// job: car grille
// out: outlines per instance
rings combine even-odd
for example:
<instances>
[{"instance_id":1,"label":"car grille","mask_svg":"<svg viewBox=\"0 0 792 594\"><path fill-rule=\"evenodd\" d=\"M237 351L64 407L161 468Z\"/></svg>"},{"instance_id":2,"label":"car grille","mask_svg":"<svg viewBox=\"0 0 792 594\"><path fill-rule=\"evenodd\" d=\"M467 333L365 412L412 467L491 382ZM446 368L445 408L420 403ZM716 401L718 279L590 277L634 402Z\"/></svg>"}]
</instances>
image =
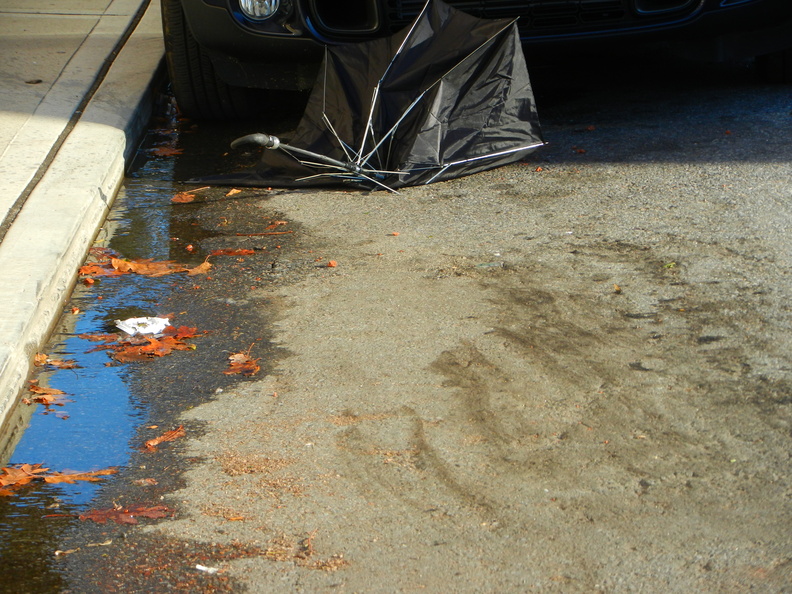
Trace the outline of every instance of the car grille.
<instances>
[{"instance_id":1,"label":"car grille","mask_svg":"<svg viewBox=\"0 0 792 594\"><path fill-rule=\"evenodd\" d=\"M599 31L640 27L677 20L696 11L700 4L699 0L653 0L663 8L655 13L639 13L633 10L634 0L526 0L462 1L446 0L449 5L475 16L486 18L519 17L518 26L523 37L536 37L592 33ZM424 0L386 0L388 28L394 32L409 24L424 6Z\"/></svg>"}]
</instances>

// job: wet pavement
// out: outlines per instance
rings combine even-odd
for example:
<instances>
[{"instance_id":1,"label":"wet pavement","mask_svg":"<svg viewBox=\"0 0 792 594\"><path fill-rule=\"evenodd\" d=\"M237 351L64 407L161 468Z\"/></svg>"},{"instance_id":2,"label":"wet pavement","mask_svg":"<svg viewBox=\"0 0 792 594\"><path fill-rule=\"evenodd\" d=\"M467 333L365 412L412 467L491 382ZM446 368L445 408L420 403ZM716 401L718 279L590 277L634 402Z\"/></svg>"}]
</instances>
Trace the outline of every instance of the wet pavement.
<instances>
[{"instance_id":1,"label":"wet pavement","mask_svg":"<svg viewBox=\"0 0 792 594\"><path fill-rule=\"evenodd\" d=\"M47 346L42 350L52 359L73 362L67 370L42 365L31 378L40 385L64 391L67 402L62 406L20 405L20 413L30 417L30 423L7 464L39 463L55 471L84 471L117 466L120 473L109 480L27 488L14 497L0 497L0 558L5 572L0 591L55 592L68 587L63 575L64 553L123 536L124 530L91 529L81 525L76 516L94 508L141 499L152 504L179 485L182 470L168 453L159 453L153 465L150 454L140 452L143 443L173 426L180 413L207 400L239 379L223 374L229 353L250 349L267 369L272 349L267 335L256 324L260 314L244 295L252 285L266 283L289 274L288 266L278 266L279 250L287 251L295 236L240 237L235 234L261 230L261 221L245 225L236 215L247 217L250 200L260 201L262 192L248 191L235 197L225 197L227 190L199 191L193 204L175 204L170 201L176 193L195 189L177 182L212 170L207 155L217 156L217 147L250 130L251 123L219 127L198 132L198 125L176 118L168 96L160 96L160 107L87 261L95 261L97 253L109 250L125 259L173 260L193 267L205 261L212 250L244 247L256 251L253 257L211 257L222 265L210 274L192 278L183 274L156 278L133 274L120 277L97 277L91 285L80 281L66 305ZM84 335L118 332L113 321L141 316L171 316L173 324L197 327L200 335L194 339L195 350L137 363L119 364ZM296 95L294 110L277 109L283 126L294 125L303 96ZM113 481L146 481L134 494L113 486ZM214 168L246 166L237 154ZM169 149L188 154L177 160ZM147 482L156 475L156 486Z\"/></svg>"}]
</instances>

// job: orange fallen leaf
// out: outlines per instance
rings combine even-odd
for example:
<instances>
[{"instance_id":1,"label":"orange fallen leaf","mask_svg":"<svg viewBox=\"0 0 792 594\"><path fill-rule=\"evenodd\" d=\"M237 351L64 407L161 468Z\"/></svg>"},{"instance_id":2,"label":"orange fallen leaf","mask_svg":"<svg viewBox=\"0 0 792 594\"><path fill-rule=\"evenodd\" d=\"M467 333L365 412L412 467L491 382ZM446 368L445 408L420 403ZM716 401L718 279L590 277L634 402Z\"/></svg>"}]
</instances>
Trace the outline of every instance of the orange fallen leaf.
<instances>
[{"instance_id":1,"label":"orange fallen leaf","mask_svg":"<svg viewBox=\"0 0 792 594\"><path fill-rule=\"evenodd\" d=\"M158 484L157 480L153 478L143 478L141 479L137 479L132 482L135 484L141 486L154 486Z\"/></svg>"},{"instance_id":2,"label":"orange fallen leaf","mask_svg":"<svg viewBox=\"0 0 792 594\"><path fill-rule=\"evenodd\" d=\"M79 274L83 276L118 276L125 273L115 269L108 263L104 264L96 263L87 264L79 268Z\"/></svg>"},{"instance_id":3,"label":"orange fallen leaf","mask_svg":"<svg viewBox=\"0 0 792 594\"><path fill-rule=\"evenodd\" d=\"M80 367L74 359L49 359L46 364L59 369L78 369Z\"/></svg>"},{"instance_id":4,"label":"orange fallen leaf","mask_svg":"<svg viewBox=\"0 0 792 594\"><path fill-rule=\"evenodd\" d=\"M201 274L207 274L210 269L212 268L212 264L207 260L201 264L195 267L190 269L186 269L188 276L193 276Z\"/></svg>"},{"instance_id":5,"label":"orange fallen leaf","mask_svg":"<svg viewBox=\"0 0 792 594\"><path fill-rule=\"evenodd\" d=\"M31 405L35 403L41 404L48 408L52 406L63 406L67 403L74 401L66 398L62 395L41 394L33 397L34 398L23 398L21 402L27 405Z\"/></svg>"},{"instance_id":6,"label":"orange fallen leaf","mask_svg":"<svg viewBox=\"0 0 792 594\"><path fill-rule=\"evenodd\" d=\"M199 274L205 272L211 267L207 262L197 267L193 268L170 261L156 261L152 259L145 259L131 260L122 258L112 250L92 251L92 255L98 258L98 262L86 264L79 269L79 273L84 276L115 276L132 273L153 277L157 277L177 273L186 272L190 274Z\"/></svg>"},{"instance_id":7,"label":"orange fallen leaf","mask_svg":"<svg viewBox=\"0 0 792 594\"><path fill-rule=\"evenodd\" d=\"M49 471L49 468L42 468L42 464L35 464L33 465L25 463L11 467L0 468L0 487L16 487L25 485L36 479L41 475Z\"/></svg>"},{"instance_id":8,"label":"orange fallen leaf","mask_svg":"<svg viewBox=\"0 0 792 594\"><path fill-rule=\"evenodd\" d=\"M179 340L187 338L192 338L200 336L197 327L190 327L182 325L177 328L173 326L168 326L163 330L163 334L171 336Z\"/></svg>"},{"instance_id":9,"label":"orange fallen leaf","mask_svg":"<svg viewBox=\"0 0 792 594\"><path fill-rule=\"evenodd\" d=\"M44 481L48 483L67 483L72 484L78 481L96 482L103 479L101 477L117 473L117 468L108 468L99 470L86 472L55 472L43 476Z\"/></svg>"},{"instance_id":10,"label":"orange fallen leaf","mask_svg":"<svg viewBox=\"0 0 792 594\"><path fill-rule=\"evenodd\" d=\"M181 204L193 202L195 199L195 195L189 192L180 192L171 197L171 202Z\"/></svg>"},{"instance_id":11,"label":"orange fallen leaf","mask_svg":"<svg viewBox=\"0 0 792 594\"><path fill-rule=\"evenodd\" d=\"M183 351L196 349L194 345L185 342L173 336L166 335L158 338L145 335L141 337L136 337L126 341L120 341L118 345L111 347L114 352L112 356L119 362L128 362L145 360L155 357L162 357L170 354L175 350Z\"/></svg>"},{"instance_id":12,"label":"orange fallen leaf","mask_svg":"<svg viewBox=\"0 0 792 594\"><path fill-rule=\"evenodd\" d=\"M162 443L175 440L186 435L183 424L176 429L167 431L160 436L146 441L144 444L145 451L153 452L157 451L157 446Z\"/></svg>"},{"instance_id":13,"label":"orange fallen leaf","mask_svg":"<svg viewBox=\"0 0 792 594\"><path fill-rule=\"evenodd\" d=\"M105 476L117 472L116 468L111 468L88 472L49 472L49 468L43 468L41 464L23 464L0 469L0 496L11 496L20 488L37 480L43 480L48 483L73 483L77 481L89 481L93 482L101 480Z\"/></svg>"},{"instance_id":14,"label":"orange fallen leaf","mask_svg":"<svg viewBox=\"0 0 792 594\"><path fill-rule=\"evenodd\" d=\"M186 268L171 261L155 261L152 259L130 260L125 260L118 258L111 258L111 265L117 270L121 272L130 272L147 276L155 277L186 271Z\"/></svg>"},{"instance_id":15,"label":"orange fallen leaf","mask_svg":"<svg viewBox=\"0 0 792 594\"><path fill-rule=\"evenodd\" d=\"M158 156L170 156L181 155L184 150L169 146L162 146L151 149L151 154Z\"/></svg>"},{"instance_id":16,"label":"orange fallen leaf","mask_svg":"<svg viewBox=\"0 0 792 594\"><path fill-rule=\"evenodd\" d=\"M61 390L53 388L48 388L42 387L37 384L37 380L31 380L28 388L30 392L39 395L62 395L67 394Z\"/></svg>"},{"instance_id":17,"label":"orange fallen leaf","mask_svg":"<svg viewBox=\"0 0 792 594\"><path fill-rule=\"evenodd\" d=\"M261 359L259 358L254 359L249 356L249 353L239 352L241 353L235 353L229 356L229 367L222 372L227 375L236 374L241 374L247 376L253 376L261 369L257 362Z\"/></svg>"},{"instance_id":18,"label":"orange fallen leaf","mask_svg":"<svg viewBox=\"0 0 792 594\"><path fill-rule=\"evenodd\" d=\"M118 524L129 524L133 525L138 523L137 517L143 517L155 519L162 518L172 515L173 510L163 505L148 507L136 504L124 507L117 507L106 509L92 510L79 516L81 521L90 520L100 524L105 524L109 519Z\"/></svg>"},{"instance_id":19,"label":"orange fallen leaf","mask_svg":"<svg viewBox=\"0 0 792 594\"><path fill-rule=\"evenodd\" d=\"M231 248L223 248L221 249L214 250L208 255L213 256L236 256L251 255L255 254L255 250L251 249L247 249L241 248L237 249Z\"/></svg>"},{"instance_id":20,"label":"orange fallen leaf","mask_svg":"<svg viewBox=\"0 0 792 594\"><path fill-rule=\"evenodd\" d=\"M327 267L337 267L337 263L335 260L331 260L327 262Z\"/></svg>"},{"instance_id":21,"label":"orange fallen leaf","mask_svg":"<svg viewBox=\"0 0 792 594\"><path fill-rule=\"evenodd\" d=\"M293 233L292 229L287 231L272 231L268 232L248 233L236 233L236 236L254 237L259 236L282 235L289 234ZM275 247L280 247L279 245Z\"/></svg>"},{"instance_id":22,"label":"orange fallen leaf","mask_svg":"<svg viewBox=\"0 0 792 594\"><path fill-rule=\"evenodd\" d=\"M203 187L197 188L190 190L179 192L172 197L171 201L175 203L187 203L192 202L195 198L195 193L200 191L205 190L210 188L210 186L205 186Z\"/></svg>"},{"instance_id":23,"label":"orange fallen leaf","mask_svg":"<svg viewBox=\"0 0 792 594\"><path fill-rule=\"evenodd\" d=\"M235 188L230 189L225 195L227 197L235 195L242 192L242 190Z\"/></svg>"},{"instance_id":24,"label":"orange fallen leaf","mask_svg":"<svg viewBox=\"0 0 792 594\"><path fill-rule=\"evenodd\" d=\"M153 338L155 337L145 336L149 344L138 346L136 351L142 354L151 354L155 356L164 356L171 353L173 349L172 342L174 342L172 338L169 340L164 337L161 339Z\"/></svg>"},{"instance_id":25,"label":"orange fallen leaf","mask_svg":"<svg viewBox=\"0 0 792 594\"><path fill-rule=\"evenodd\" d=\"M75 360L68 360L52 359L47 355L43 353L38 353L34 358L34 366L42 366L46 365L60 369L74 369L79 367Z\"/></svg>"},{"instance_id":26,"label":"orange fallen leaf","mask_svg":"<svg viewBox=\"0 0 792 594\"><path fill-rule=\"evenodd\" d=\"M127 336L122 338L119 334L82 334L78 337L101 343L88 351L92 352L103 350L110 351L110 356L121 363L144 361L171 354L172 351L180 351L195 350L195 345L187 342L183 339L200 336L197 328L184 326L177 328L168 325L158 336L145 335Z\"/></svg>"}]
</instances>

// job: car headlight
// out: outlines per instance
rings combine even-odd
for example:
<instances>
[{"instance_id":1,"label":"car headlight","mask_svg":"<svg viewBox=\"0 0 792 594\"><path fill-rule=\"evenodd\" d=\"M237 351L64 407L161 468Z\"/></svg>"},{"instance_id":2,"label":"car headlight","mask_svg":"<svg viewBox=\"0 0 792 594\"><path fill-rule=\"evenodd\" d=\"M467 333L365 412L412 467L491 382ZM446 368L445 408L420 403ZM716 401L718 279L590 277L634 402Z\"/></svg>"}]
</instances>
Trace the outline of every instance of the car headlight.
<instances>
[{"instance_id":1,"label":"car headlight","mask_svg":"<svg viewBox=\"0 0 792 594\"><path fill-rule=\"evenodd\" d=\"M262 21L270 18L278 12L281 3L280 0L239 0L240 8L244 15L251 20Z\"/></svg>"}]
</instances>

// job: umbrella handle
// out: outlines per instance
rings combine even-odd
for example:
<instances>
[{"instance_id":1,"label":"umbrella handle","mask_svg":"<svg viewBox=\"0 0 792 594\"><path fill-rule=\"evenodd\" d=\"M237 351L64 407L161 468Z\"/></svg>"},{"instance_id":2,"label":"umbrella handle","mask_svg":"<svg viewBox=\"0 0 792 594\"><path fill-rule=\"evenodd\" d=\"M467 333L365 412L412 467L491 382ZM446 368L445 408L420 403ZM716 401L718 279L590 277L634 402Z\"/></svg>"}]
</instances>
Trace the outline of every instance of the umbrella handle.
<instances>
[{"instance_id":1,"label":"umbrella handle","mask_svg":"<svg viewBox=\"0 0 792 594\"><path fill-rule=\"evenodd\" d=\"M280 145L280 141L278 137L262 133L254 133L235 139L230 145L232 149L237 149L240 145L248 143L258 144L269 149L277 149Z\"/></svg>"},{"instance_id":2,"label":"umbrella handle","mask_svg":"<svg viewBox=\"0 0 792 594\"><path fill-rule=\"evenodd\" d=\"M280 148L288 152L294 153L311 158L324 164L339 168L346 171L357 174L364 170L355 163L340 161L324 155L289 145L290 144L281 143L278 137L262 133L255 133L238 138L231 142L231 148L235 149L244 144L249 143L258 144L269 149L276 149Z\"/></svg>"}]
</instances>

